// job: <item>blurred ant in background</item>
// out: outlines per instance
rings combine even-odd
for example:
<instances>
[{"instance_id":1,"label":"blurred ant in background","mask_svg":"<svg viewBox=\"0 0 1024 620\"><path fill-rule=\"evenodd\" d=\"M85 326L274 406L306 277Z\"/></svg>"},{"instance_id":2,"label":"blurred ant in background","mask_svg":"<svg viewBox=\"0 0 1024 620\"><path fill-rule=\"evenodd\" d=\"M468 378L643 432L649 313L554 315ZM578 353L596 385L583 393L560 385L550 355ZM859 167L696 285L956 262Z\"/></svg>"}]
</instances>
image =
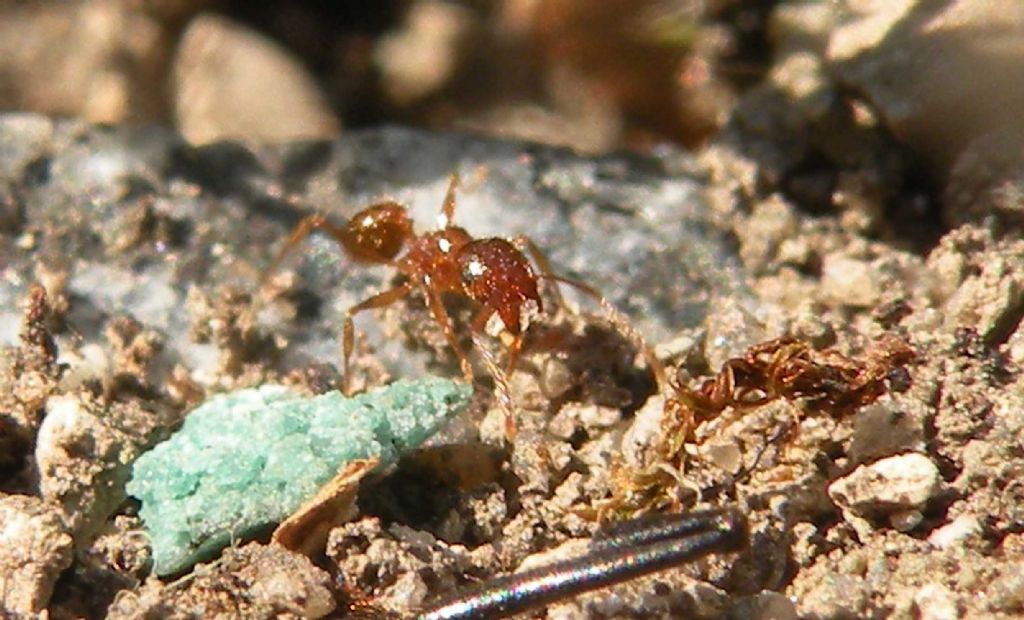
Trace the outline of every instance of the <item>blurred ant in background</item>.
<instances>
[{"instance_id":1,"label":"blurred ant in background","mask_svg":"<svg viewBox=\"0 0 1024 620\"><path fill-rule=\"evenodd\" d=\"M474 344L495 381L501 404L506 413L506 432L513 435L512 405L508 378L515 369L523 344L525 328L544 310L537 282L542 278L554 281L557 300L562 302L557 283L570 285L596 300L603 308L612 324L642 351L660 386L664 384L664 369L642 337L625 316L592 287L582 282L555 275L546 257L528 237L522 235L509 239L494 237L476 239L464 229L453 224L459 176L452 173L442 207L439 228L419 234L415 232L407 208L393 201L380 202L364 208L341 226L333 224L322 215L307 216L295 228L266 272L264 281L295 248L313 231L323 231L335 240L349 257L357 262L392 266L405 278L400 284L357 303L346 311L343 324L343 393L350 394L350 361L354 344L354 316L366 310L383 308L400 300L414 291L419 291L458 359L465 380L471 383L474 377L471 363L457 340L455 328L442 300L443 294L452 293L468 298L480 306L470 324ZM500 332L501 327L511 335L506 367L502 370L489 350L477 341L478 334ZM526 254L531 256L538 269L534 269ZM491 324L494 318L500 319L501 326Z\"/></svg>"}]
</instances>

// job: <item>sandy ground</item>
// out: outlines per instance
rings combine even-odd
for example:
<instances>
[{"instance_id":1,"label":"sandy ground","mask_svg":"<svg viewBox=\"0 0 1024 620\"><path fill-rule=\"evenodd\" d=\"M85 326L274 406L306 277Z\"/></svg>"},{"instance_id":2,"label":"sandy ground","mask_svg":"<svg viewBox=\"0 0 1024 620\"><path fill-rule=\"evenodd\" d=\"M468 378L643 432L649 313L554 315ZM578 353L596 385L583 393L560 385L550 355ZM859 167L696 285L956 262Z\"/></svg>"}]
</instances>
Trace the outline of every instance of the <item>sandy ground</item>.
<instances>
[{"instance_id":1,"label":"sandy ground","mask_svg":"<svg viewBox=\"0 0 1024 620\"><path fill-rule=\"evenodd\" d=\"M648 511L737 506L750 517L750 547L548 606L539 618L1024 618L1024 260L1019 143L988 101L1015 110L1016 90L998 86L1019 41L1010 35L971 85L984 107L960 109L928 88L936 66L973 66L975 49L952 36L925 47L896 45L953 24L991 25L954 2L942 10L894 5L866 25L855 20L840 29L812 7L788 4L776 14L778 60L765 84L744 95L726 127L695 155L666 148L651 156L582 157L537 145L390 129L348 133L334 143L251 148L231 143L195 149L164 130L111 130L25 114L0 117L0 523L0 616L61 618L253 618L411 615L438 594L513 571L526 561L570 555L605 520ZM683 436L664 411L675 390L659 393L633 342L608 324L597 306L573 297L567 310L552 302L530 331L522 362L510 382L518 434L509 442L493 382L479 365L472 409L427 447L362 484L358 518L332 531L322 552L306 558L260 540L240 543L176 581L152 578L146 536L124 487L133 458L172 433L188 410L211 394L274 381L314 394L337 388L340 312L393 279L393 271L354 265L323 238L284 266L254 314L259 278L292 225L316 207L340 218L385 195L409 204L422 229L430 226L450 171L466 178L458 219L476 236L529 234L552 256L556 269L599 287L648 339L679 383L694 388L756 344L787 336L832 360L876 360L880 342L908 342L914 360L880 367L873 402L828 408L811 398L781 398L739 411L728 402ZM414 297L361 320L354 383L360 387L427 372L457 377L459 368L419 296ZM465 328L472 307L451 299L457 322ZM882 30L889 45L863 46Z\"/></svg>"}]
</instances>

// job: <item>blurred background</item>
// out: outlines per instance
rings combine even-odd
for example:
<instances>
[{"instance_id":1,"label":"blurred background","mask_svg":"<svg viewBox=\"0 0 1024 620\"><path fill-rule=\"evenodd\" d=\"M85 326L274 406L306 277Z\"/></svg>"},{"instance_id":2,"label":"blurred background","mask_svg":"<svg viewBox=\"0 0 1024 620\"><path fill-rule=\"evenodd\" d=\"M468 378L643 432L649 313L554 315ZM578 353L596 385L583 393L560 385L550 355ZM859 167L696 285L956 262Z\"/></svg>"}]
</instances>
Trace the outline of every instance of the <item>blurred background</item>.
<instances>
[{"instance_id":1,"label":"blurred background","mask_svg":"<svg viewBox=\"0 0 1024 620\"><path fill-rule=\"evenodd\" d=\"M710 169L753 166L753 182L743 182L746 193L780 192L801 209L844 214L855 229L876 231L881 213L897 224L896 238L920 237L925 248L936 240L939 228L990 217L1024 226L1024 13L1024 1L1015 0L350 0L341 2L261 0L85 0L74 2L0 0L0 111L30 111L97 122L171 125L196 146L224 140L270 143L307 139L331 139L353 129L389 123L432 129L453 129L570 147L587 154L623 149L650 151L664 144L711 154ZM749 163L724 164L708 145L742 155Z\"/></svg>"},{"instance_id":2,"label":"blurred background","mask_svg":"<svg viewBox=\"0 0 1024 620\"><path fill-rule=\"evenodd\" d=\"M250 0L90 0L79 2L7 2L0 3L0 109L34 111L104 123L156 123L176 126L193 144L228 139L267 141L334 137L346 129L388 122L431 128L454 128L570 146L591 153L623 147L645 149L664 140L692 147L700 144L727 119L737 94L763 76L767 55L764 25L774 3L731 0L351 0L342 2Z\"/></svg>"}]
</instances>

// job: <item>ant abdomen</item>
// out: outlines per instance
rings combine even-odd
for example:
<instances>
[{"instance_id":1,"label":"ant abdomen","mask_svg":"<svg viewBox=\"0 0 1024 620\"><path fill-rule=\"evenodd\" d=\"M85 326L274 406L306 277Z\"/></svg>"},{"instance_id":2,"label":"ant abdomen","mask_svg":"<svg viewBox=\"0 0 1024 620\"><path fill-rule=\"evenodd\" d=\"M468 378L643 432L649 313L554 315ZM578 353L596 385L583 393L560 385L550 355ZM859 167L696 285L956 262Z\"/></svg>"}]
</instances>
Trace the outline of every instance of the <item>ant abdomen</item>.
<instances>
[{"instance_id":1,"label":"ant abdomen","mask_svg":"<svg viewBox=\"0 0 1024 620\"><path fill-rule=\"evenodd\" d=\"M532 301L536 306L531 310L537 312L542 310L541 298L538 292L537 278L526 256L510 242L501 238L486 238L472 241L464 246L458 256L462 277L462 285L465 293L484 307L498 314L508 332L518 335L522 330L521 315L527 303Z\"/></svg>"}]
</instances>

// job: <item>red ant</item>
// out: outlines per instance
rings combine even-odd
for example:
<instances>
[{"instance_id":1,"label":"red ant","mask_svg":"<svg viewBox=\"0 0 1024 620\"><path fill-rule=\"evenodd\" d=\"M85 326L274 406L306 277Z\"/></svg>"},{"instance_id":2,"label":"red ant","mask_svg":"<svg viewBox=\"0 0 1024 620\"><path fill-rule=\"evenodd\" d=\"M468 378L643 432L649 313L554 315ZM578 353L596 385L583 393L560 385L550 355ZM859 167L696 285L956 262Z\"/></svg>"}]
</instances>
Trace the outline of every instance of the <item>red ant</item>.
<instances>
[{"instance_id":1,"label":"red ant","mask_svg":"<svg viewBox=\"0 0 1024 620\"><path fill-rule=\"evenodd\" d=\"M418 289L423 295L427 305L456 355L466 382L473 382L472 366L457 340L454 326L442 301L442 294L449 293L464 295L480 306L470 325L473 335L484 333L495 314L512 337L506 368L502 372L485 347L477 346L498 386L503 405L509 413L511 406L507 378L515 368L523 345L524 330L532 318L544 310L537 281L544 278L575 287L598 301L613 324L643 352L660 385L664 383L664 369L630 322L595 289L587 284L555 275L543 253L528 237L520 235L509 240L495 237L475 239L463 228L453 225L459 177L452 173L443 203L439 228L420 234L415 232L406 207L392 201L377 203L361 210L342 226L334 225L321 215L309 215L298 224L267 271L268 276L295 247L315 230L322 230L332 237L354 261L363 263L389 265L406 277L404 282L350 307L345 314L343 326L343 392L349 393L350 362L354 338L353 318L362 311L389 306ZM530 254L540 271L538 276L523 250Z\"/></svg>"}]
</instances>

